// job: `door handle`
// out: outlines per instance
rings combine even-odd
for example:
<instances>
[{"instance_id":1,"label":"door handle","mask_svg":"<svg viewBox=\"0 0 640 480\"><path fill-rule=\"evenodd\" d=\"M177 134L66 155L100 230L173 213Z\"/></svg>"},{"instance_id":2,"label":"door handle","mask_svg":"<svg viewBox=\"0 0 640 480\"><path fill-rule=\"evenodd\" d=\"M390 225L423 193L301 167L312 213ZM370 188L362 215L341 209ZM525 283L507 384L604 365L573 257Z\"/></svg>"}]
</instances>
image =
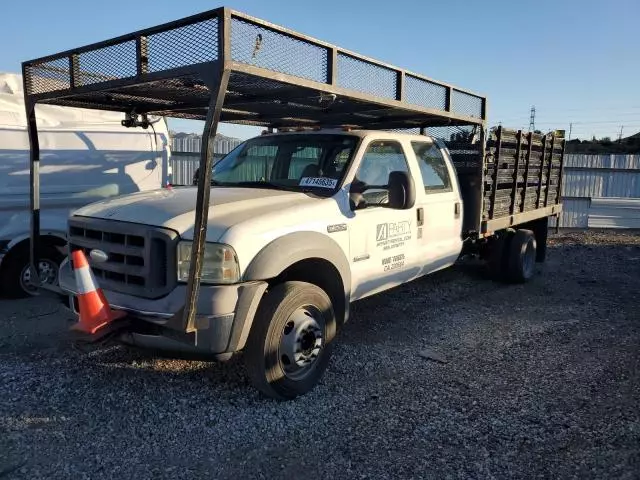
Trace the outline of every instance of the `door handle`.
<instances>
[{"instance_id":1,"label":"door handle","mask_svg":"<svg viewBox=\"0 0 640 480\"><path fill-rule=\"evenodd\" d=\"M424 212L422 207L418 207L420 208L417 208L417 226L422 226L424 222Z\"/></svg>"},{"instance_id":2,"label":"door handle","mask_svg":"<svg viewBox=\"0 0 640 480\"><path fill-rule=\"evenodd\" d=\"M460 217L460 203L458 202L456 202L454 206L454 218L456 218L456 219Z\"/></svg>"}]
</instances>

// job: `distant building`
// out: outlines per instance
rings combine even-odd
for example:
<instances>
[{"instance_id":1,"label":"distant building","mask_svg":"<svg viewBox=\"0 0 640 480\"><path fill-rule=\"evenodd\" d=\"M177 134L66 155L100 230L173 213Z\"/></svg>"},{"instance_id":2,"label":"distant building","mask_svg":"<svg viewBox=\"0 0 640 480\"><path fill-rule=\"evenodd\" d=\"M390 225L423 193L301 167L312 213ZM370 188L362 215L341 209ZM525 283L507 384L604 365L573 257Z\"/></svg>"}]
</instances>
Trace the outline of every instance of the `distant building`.
<instances>
[{"instance_id":1,"label":"distant building","mask_svg":"<svg viewBox=\"0 0 640 480\"><path fill-rule=\"evenodd\" d=\"M170 139L171 150L177 152L184 152L199 153L201 150L202 136L194 133L174 132L170 132ZM224 154L228 153L242 142L240 139L217 134L214 141L214 153Z\"/></svg>"}]
</instances>

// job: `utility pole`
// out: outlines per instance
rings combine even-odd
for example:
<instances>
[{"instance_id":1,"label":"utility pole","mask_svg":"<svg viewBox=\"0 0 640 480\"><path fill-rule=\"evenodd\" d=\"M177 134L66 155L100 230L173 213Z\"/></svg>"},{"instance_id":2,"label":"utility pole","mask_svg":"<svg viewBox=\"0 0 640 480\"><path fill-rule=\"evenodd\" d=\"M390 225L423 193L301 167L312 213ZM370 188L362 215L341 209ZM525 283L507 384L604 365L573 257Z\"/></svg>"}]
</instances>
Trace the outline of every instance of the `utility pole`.
<instances>
[{"instance_id":1,"label":"utility pole","mask_svg":"<svg viewBox=\"0 0 640 480\"><path fill-rule=\"evenodd\" d=\"M618 141L618 143L621 143L623 130L624 126L620 126L620 131Z\"/></svg>"},{"instance_id":2,"label":"utility pole","mask_svg":"<svg viewBox=\"0 0 640 480\"><path fill-rule=\"evenodd\" d=\"M568 136L568 140L566 141L570 141L571 140L572 128L572 123L570 123L569 133Z\"/></svg>"},{"instance_id":3,"label":"utility pole","mask_svg":"<svg viewBox=\"0 0 640 480\"><path fill-rule=\"evenodd\" d=\"M535 106L533 106L531 107L530 116L530 120L529 129L530 131L534 131L535 129L535 115L536 111L535 110Z\"/></svg>"}]
</instances>

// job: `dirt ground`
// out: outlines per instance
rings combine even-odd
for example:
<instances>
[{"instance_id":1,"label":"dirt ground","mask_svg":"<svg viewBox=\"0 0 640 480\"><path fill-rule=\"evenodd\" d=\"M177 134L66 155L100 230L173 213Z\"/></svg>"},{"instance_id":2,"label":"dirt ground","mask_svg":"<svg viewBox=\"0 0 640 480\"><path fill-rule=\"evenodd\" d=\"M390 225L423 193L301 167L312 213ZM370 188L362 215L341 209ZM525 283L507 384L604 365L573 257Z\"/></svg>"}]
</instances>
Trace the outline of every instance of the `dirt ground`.
<instances>
[{"instance_id":1,"label":"dirt ground","mask_svg":"<svg viewBox=\"0 0 640 480\"><path fill-rule=\"evenodd\" d=\"M284 404L264 399L251 388L243 372L241 358L225 364L165 359L117 345L77 347L68 332L70 319L55 301L46 297L17 301L0 300L0 478L217 478L603 478L640 479L640 233L566 232L551 237L548 259L532 282L514 287L486 280L475 263L464 264L354 304L353 317L338 337L334 356L321 384L308 395Z\"/></svg>"}]
</instances>

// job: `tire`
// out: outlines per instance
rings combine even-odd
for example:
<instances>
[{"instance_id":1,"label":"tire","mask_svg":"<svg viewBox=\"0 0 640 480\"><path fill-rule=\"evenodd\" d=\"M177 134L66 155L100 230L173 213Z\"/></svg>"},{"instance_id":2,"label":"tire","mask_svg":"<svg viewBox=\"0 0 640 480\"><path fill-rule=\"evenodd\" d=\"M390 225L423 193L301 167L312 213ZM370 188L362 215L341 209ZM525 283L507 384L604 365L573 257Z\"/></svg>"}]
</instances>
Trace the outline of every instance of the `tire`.
<instances>
[{"instance_id":1,"label":"tire","mask_svg":"<svg viewBox=\"0 0 640 480\"><path fill-rule=\"evenodd\" d=\"M504 231L494 239L489 247L489 252L487 260L487 267L489 272L489 276L493 279L499 281L505 280L507 275L509 256L508 254L510 245L515 232L510 229Z\"/></svg>"},{"instance_id":2,"label":"tire","mask_svg":"<svg viewBox=\"0 0 640 480\"><path fill-rule=\"evenodd\" d=\"M530 230L521 229L516 231L510 243L508 254L509 259L507 273L509 281L513 283L524 283L531 279L535 273L536 253L536 241L533 232Z\"/></svg>"},{"instance_id":3,"label":"tire","mask_svg":"<svg viewBox=\"0 0 640 480\"><path fill-rule=\"evenodd\" d=\"M540 263L544 263L546 259L547 248L548 232L548 217L538 221L533 229L535 237L536 245L536 262Z\"/></svg>"},{"instance_id":4,"label":"tire","mask_svg":"<svg viewBox=\"0 0 640 480\"><path fill-rule=\"evenodd\" d=\"M26 285L26 270L29 266L29 243L20 245L9 251L2 264L2 269L0 273L0 281L3 295L9 298L25 298L38 295L37 289L29 290ZM52 273L46 277L51 279L51 284L57 285L58 281L58 269L64 257L59 251L52 246L46 246L42 248L39 258L41 265Z\"/></svg>"},{"instance_id":5,"label":"tire","mask_svg":"<svg viewBox=\"0 0 640 480\"><path fill-rule=\"evenodd\" d=\"M325 371L331 355L336 329L336 317L330 299L324 291L315 285L305 282L292 281L277 285L264 295L251 329L244 352L245 366L252 385L268 397L280 400L288 400L304 394L313 389Z\"/></svg>"}]
</instances>

